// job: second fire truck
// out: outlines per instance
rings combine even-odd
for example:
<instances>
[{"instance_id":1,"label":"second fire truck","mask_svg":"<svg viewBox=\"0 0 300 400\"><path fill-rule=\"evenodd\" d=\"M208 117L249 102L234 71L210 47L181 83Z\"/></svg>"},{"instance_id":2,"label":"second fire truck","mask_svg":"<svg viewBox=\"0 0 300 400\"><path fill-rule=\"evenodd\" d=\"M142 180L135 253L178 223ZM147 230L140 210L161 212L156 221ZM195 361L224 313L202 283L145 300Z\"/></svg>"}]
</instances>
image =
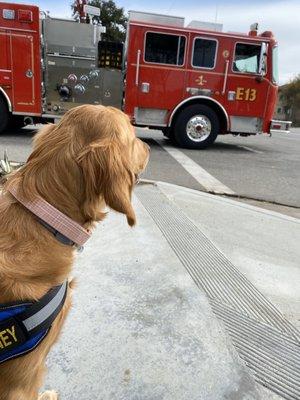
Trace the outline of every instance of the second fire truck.
<instances>
[{"instance_id":1,"label":"second fire truck","mask_svg":"<svg viewBox=\"0 0 300 400\"><path fill-rule=\"evenodd\" d=\"M60 117L70 108L85 103L111 105L123 109L130 117L133 125L163 130L164 135L174 138L178 144L184 147L199 149L211 145L219 134L250 135L275 131L289 132L290 122L272 120L277 97L278 85L278 46L272 32L268 31L258 34L257 24L252 25L248 34L224 33L220 25L194 21L185 27L183 18L131 11L129 15L126 44L101 40L101 26L54 18L40 12L38 7L20 4L0 3L0 131L4 131L9 125L52 121Z\"/></svg>"}]
</instances>

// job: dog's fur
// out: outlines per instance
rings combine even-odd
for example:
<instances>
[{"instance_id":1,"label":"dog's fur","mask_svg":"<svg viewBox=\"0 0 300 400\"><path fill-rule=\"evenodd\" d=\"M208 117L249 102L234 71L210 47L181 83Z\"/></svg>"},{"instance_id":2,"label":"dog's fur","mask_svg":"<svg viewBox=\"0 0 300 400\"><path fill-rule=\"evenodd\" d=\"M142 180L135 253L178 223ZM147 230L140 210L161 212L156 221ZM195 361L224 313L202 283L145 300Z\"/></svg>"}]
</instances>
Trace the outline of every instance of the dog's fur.
<instances>
[{"instance_id":1,"label":"dog's fur","mask_svg":"<svg viewBox=\"0 0 300 400\"><path fill-rule=\"evenodd\" d=\"M100 221L105 217L104 209L106 205L115 210L126 215L129 225L135 225L135 214L131 204L131 193L137 176L145 167L148 160L149 150L148 146L135 137L134 130L125 114L111 107L85 105L73 109L66 113L59 123L46 125L39 131L34 140L34 149L27 162L21 169L9 176L0 199L0 304L13 301L36 300L42 297L50 288L63 282L69 276L75 255L74 248L62 244L53 237L51 233L38 223L32 214L12 197L7 191L10 186L17 184L24 198L30 200L39 195L58 209L86 228L91 230L96 221ZM64 306L45 339L35 350L24 356L0 364L0 400L48 400L57 398L55 392L51 391L46 392L39 397L38 392L43 380L45 359L51 347L57 339L71 304L71 290L68 290L68 295Z\"/></svg>"}]
</instances>

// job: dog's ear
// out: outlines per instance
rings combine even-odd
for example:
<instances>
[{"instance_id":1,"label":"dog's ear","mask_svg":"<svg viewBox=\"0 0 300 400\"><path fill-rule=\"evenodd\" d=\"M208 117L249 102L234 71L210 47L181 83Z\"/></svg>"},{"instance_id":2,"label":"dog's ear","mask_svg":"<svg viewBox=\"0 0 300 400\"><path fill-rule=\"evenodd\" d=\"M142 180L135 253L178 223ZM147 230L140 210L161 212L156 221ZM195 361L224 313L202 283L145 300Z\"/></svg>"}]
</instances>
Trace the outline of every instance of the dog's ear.
<instances>
[{"instance_id":1,"label":"dog's ear","mask_svg":"<svg viewBox=\"0 0 300 400\"><path fill-rule=\"evenodd\" d=\"M46 164L51 159L52 159L57 151L56 145L59 140L58 133L54 133L56 126L55 124L48 124L43 126L35 136L34 139L34 148L23 167L16 171L12 174L6 187L9 188L17 185L23 197L28 200L32 200L39 195L37 188L37 182L42 183L42 185L46 185L47 180L45 178L49 175L49 171L41 171L41 165ZM44 146L46 142L48 146Z\"/></svg>"},{"instance_id":2,"label":"dog's ear","mask_svg":"<svg viewBox=\"0 0 300 400\"><path fill-rule=\"evenodd\" d=\"M78 162L83 172L83 179L85 187L85 211L89 214L91 218L98 212L99 200L102 198L109 207L118 212L125 214L129 225L132 226L136 223L136 217L131 202L131 195L134 184L135 177L131 171L130 158L126 149L122 149L120 144L105 138L89 144L80 154L78 158Z\"/></svg>"}]
</instances>

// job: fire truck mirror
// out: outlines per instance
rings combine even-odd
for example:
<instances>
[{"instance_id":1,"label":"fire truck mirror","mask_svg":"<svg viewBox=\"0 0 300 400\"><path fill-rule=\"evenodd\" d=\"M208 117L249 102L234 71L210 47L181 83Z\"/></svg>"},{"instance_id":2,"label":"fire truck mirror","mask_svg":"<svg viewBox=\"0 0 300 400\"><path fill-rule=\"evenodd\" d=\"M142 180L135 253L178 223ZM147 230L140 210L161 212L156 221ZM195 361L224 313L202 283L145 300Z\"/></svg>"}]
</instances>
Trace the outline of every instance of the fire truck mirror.
<instances>
[{"instance_id":1,"label":"fire truck mirror","mask_svg":"<svg viewBox=\"0 0 300 400\"><path fill-rule=\"evenodd\" d=\"M267 68L267 58L268 48L268 44L264 42L265 43L262 43L260 56L259 67L259 71L258 71L261 76L263 76L266 74Z\"/></svg>"}]
</instances>

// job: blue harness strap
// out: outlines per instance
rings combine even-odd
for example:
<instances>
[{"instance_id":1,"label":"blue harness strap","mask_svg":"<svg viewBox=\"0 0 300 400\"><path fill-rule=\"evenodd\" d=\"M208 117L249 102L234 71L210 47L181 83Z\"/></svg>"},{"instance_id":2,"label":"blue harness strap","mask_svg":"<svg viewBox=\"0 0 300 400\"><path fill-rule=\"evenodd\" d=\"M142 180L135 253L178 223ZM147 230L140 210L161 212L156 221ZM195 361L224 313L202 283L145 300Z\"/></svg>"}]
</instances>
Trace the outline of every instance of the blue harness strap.
<instances>
[{"instance_id":1,"label":"blue harness strap","mask_svg":"<svg viewBox=\"0 0 300 400\"><path fill-rule=\"evenodd\" d=\"M46 336L53 322L63 307L67 294L68 282L66 281L62 284L53 288L37 302L28 302L4 304L0 304L0 364L11 359L24 355L36 348Z\"/></svg>"}]
</instances>

